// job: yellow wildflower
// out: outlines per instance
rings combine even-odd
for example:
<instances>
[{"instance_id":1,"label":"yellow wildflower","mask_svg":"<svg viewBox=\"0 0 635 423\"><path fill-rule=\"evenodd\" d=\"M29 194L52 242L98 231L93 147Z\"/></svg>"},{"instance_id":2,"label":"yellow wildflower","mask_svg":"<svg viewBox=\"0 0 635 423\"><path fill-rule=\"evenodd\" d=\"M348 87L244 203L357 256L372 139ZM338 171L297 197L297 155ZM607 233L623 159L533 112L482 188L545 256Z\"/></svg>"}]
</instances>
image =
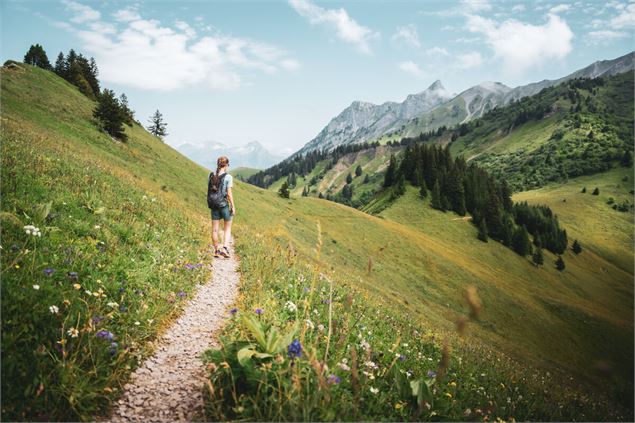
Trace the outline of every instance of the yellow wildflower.
<instances>
[{"instance_id":1,"label":"yellow wildflower","mask_svg":"<svg viewBox=\"0 0 635 423\"><path fill-rule=\"evenodd\" d=\"M77 283L76 282L73 286L75 290L77 290L81 289L81 285Z\"/></svg>"},{"instance_id":2,"label":"yellow wildflower","mask_svg":"<svg viewBox=\"0 0 635 423\"><path fill-rule=\"evenodd\" d=\"M452 394L448 392L446 392L445 395L446 396L449 398L452 398Z\"/></svg>"}]
</instances>

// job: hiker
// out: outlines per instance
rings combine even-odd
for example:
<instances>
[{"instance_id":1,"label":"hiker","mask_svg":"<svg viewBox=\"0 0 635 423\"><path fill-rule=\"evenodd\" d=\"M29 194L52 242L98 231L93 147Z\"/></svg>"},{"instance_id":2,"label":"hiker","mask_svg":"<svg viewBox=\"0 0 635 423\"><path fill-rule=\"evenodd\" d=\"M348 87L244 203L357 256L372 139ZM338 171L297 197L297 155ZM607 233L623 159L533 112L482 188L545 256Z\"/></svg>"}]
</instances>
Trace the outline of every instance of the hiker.
<instances>
[{"instance_id":1,"label":"hiker","mask_svg":"<svg viewBox=\"0 0 635 423\"><path fill-rule=\"evenodd\" d=\"M214 247L214 257L219 257L230 258L229 246L231 235L232 216L236 214L236 210L232 196L233 179L231 175L227 173L229 165L229 158L222 156L217 159L217 168L215 173L211 172L208 178L208 195L207 193L208 206L211 210L211 214L213 226L212 236ZM219 249L219 242L218 233L221 217L224 221L224 226L223 247Z\"/></svg>"}]
</instances>

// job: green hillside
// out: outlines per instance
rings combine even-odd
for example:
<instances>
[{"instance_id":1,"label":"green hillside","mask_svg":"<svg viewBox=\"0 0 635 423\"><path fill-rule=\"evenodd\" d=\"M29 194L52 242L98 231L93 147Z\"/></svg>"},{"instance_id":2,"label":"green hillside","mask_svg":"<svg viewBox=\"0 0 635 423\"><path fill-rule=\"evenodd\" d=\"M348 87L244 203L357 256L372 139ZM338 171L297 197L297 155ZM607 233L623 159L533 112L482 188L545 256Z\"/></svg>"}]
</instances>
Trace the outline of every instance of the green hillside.
<instances>
[{"instance_id":1,"label":"green hillside","mask_svg":"<svg viewBox=\"0 0 635 423\"><path fill-rule=\"evenodd\" d=\"M208 419L287 420L496 420L632 420L633 302L632 272L623 266L629 263L607 239L604 250L580 234L584 250L579 257L567 250L565 272L554 270L550 253L545 253L546 265L540 269L496 242L482 243L476 239L474 226L452 214L431 210L412 187L377 217L315 197L282 199L273 192L237 181L234 194L239 212L235 220L237 250L241 257L242 283L238 315L230 321L222 340L223 350L208 354L212 392L208 391ZM2 416L4 420L90 420L106 411L133 368L154 348L150 341L175 317L185 296L208 277L209 212L204 201L206 172L137 126L125 127L130 140L121 144L97 130L90 113L95 104L52 73L23 65L2 71L2 326ZM237 349L258 343L260 329L275 339L271 326L288 333L297 323L304 354L291 361L286 345L269 356L237 356ZM378 159L360 152L356 159L366 161L365 173L380 168ZM456 333L456 322L469 314L473 314L463 337ZM595 218L609 220L619 212L597 206ZM254 325L244 320L256 306L265 312ZM35 225L43 232L41 238L26 234L24 225ZM473 294L463 297L472 285L484 304L481 311ZM234 378L244 378L242 395L235 395ZM600 364L612 371L609 379L596 370ZM560 219L567 230L577 222ZM615 229L632 228L632 220Z\"/></svg>"},{"instance_id":2,"label":"green hillside","mask_svg":"<svg viewBox=\"0 0 635 423\"><path fill-rule=\"evenodd\" d=\"M260 171L260 169L245 167L239 167L232 170L232 174L239 179L244 180L248 179L251 176L255 174Z\"/></svg>"}]
</instances>

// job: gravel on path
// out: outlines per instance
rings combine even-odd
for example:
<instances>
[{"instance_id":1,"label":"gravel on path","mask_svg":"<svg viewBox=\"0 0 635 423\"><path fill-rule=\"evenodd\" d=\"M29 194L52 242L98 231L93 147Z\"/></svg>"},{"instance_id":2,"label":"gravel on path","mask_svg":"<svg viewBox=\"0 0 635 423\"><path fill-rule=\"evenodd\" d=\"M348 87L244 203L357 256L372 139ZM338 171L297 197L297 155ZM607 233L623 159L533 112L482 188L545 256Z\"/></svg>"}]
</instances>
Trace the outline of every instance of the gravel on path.
<instances>
[{"instance_id":1,"label":"gravel on path","mask_svg":"<svg viewBox=\"0 0 635 423\"><path fill-rule=\"evenodd\" d=\"M212 281L200 286L194 298L186 306L183 313L156 343L158 349L132 374L130 382L125 385L123 395L114 405L110 421L117 422L144 422L191 421L201 417L203 408L202 388L205 378L204 366L200 356L205 350L216 345L215 332L220 329L227 318L227 309L236 299L239 281L238 264L233 254L229 259L215 259L213 265L213 274Z\"/></svg>"}]
</instances>

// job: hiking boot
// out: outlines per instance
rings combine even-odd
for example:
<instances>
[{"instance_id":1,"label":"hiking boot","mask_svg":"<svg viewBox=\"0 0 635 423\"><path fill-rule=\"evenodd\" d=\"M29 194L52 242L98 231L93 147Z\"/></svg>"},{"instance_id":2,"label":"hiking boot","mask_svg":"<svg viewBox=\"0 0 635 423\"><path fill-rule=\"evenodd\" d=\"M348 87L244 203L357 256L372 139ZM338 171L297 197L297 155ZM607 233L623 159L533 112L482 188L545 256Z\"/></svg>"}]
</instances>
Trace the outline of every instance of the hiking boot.
<instances>
[{"instance_id":1,"label":"hiking boot","mask_svg":"<svg viewBox=\"0 0 635 423\"><path fill-rule=\"evenodd\" d=\"M223 257L228 258L230 257L230 252L228 248L227 247L223 247L220 251L220 253Z\"/></svg>"},{"instance_id":2,"label":"hiking boot","mask_svg":"<svg viewBox=\"0 0 635 423\"><path fill-rule=\"evenodd\" d=\"M214 252L214 258L219 258L221 255L221 251L219 249L215 249Z\"/></svg>"}]
</instances>

